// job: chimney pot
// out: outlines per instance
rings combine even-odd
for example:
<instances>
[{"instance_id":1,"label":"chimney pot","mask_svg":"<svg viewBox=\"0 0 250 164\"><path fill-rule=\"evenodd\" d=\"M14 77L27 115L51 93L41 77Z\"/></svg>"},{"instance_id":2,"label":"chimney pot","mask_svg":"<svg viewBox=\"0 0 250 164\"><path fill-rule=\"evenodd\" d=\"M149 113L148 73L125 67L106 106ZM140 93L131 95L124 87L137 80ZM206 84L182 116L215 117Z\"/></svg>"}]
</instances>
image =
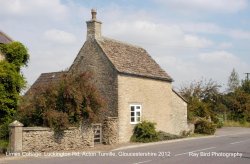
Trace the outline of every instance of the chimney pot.
<instances>
[{"instance_id":1,"label":"chimney pot","mask_svg":"<svg viewBox=\"0 0 250 164\"><path fill-rule=\"evenodd\" d=\"M96 20L96 16L97 14L96 9L91 9L92 19L92 20Z\"/></svg>"}]
</instances>

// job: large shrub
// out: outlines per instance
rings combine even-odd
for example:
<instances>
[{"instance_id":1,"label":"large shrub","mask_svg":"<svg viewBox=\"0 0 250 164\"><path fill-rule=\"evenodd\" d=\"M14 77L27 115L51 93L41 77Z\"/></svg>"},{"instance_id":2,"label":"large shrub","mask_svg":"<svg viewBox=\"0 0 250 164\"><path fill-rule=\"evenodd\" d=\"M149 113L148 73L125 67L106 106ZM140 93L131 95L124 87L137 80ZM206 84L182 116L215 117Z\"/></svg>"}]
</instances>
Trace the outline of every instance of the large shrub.
<instances>
[{"instance_id":1,"label":"large shrub","mask_svg":"<svg viewBox=\"0 0 250 164\"><path fill-rule=\"evenodd\" d=\"M52 83L45 86L44 85L35 87L32 92L26 94L23 98L20 104L20 108L18 110L18 116L20 121L26 126L48 126L53 128L57 131L63 130L70 126L76 126L84 121L91 122L97 122L99 118L98 114L105 108L105 103L104 101L95 87L91 82L91 75L88 73L83 73L75 75L66 74L56 83Z\"/></svg>"},{"instance_id":2,"label":"large shrub","mask_svg":"<svg viewBox=\"0 0 250 164\"><path fill-rule=\"evenodd\" d=\"M225 107L222 103L222 95L220 92L220 88L221 86L217 84L218 83L212 80L206 81L208 80L201 80L197 82L195 81L190 84L191 85L182 86L180 90L180 94L188 101L188 105L187 109L188 119L190 122L194 123L197 118L211 118L213 114L215 117L219 114L224 113L225 109Z\"/></svg>"},{"instance_id":3,"label":"large shrub","mask_svg":"<svg viewBox=\"0 0 250 164\"><path fill-rule=\"evenodd\" d=\"M142 121L142 122L138 124L134 127L133 134L131 138L131 141L136 142L151 142L158 141L159 139L159 134L156 130L155 125L157 124L150 122L146 121Z\"/></svg>"},{"instance_id":4,"label":"large shrub","mask_svg":"<svg viewBox=\"0 0 250 164\"><path fill-rule=\"evenodd\" d=\"M221 128L225 125L224 124L223 116L219 115L215 116L213 115L212 114L211 119L216 126L217 128Z\"/></svg>"},{"instance_id":5,"label":"large shrub","mask_svg":"<svg viewBox=\"0 0 250 164\"><path fill-rule=\"evenodd\" d=\"M195 125L195 129L194 132L197 133L204 134L208 134L210 135L215 133L216 129L216 125L211 122L208 121L204 119L198 119L200 120L196 121Z\"/></svg>"}]
</instances>

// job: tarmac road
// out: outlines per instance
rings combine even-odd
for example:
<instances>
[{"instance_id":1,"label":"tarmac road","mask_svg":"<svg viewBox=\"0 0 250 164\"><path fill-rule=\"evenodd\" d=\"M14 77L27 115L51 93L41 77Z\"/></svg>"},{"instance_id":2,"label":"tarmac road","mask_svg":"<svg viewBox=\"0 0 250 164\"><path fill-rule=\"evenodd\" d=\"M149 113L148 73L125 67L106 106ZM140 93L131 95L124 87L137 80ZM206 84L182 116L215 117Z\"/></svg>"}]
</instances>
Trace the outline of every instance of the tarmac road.
<instances>
[{"instance_id":1,"label":"tarmac road","mask_svg":"<svg viewBox=\"0 0 250 164\"><path fill-rule=\"evenodd\" d=\"M250 128L224 128L218 130L215 136L204 137L200 138L190 138L166 142L146 144L120 148L109 152L68 152L67 156L61 157L51 157L48 155L57 155L55 154L51 153L42 154L42 156L29 158L12 158L0 159L0 163L21 164L85 164L144 164L165 164L163 163L174 164L202 164L250 164ZM62 154L57 154L58 155L64 155Z\"/></svg>"}]
</instances>

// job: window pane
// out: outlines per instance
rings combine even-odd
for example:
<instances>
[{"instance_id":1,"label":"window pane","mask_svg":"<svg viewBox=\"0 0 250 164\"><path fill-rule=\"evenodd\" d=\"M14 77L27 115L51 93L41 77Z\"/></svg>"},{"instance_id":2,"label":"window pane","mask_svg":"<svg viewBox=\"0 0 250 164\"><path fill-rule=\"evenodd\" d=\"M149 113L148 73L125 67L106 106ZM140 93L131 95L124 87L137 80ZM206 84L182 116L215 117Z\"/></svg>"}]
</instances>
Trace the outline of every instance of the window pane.
<instances>
[{"instance_id":1,"label":"window pane","mask_svg":"<svg viewBox=\"0 0 250 164\"><path fill-rule=\"evenodd\" d=\"M140 106L136 106L136 109L140 109Z\"/></svg>"},{"instance_id":2,"label":"window pane","mask_svg":"<svg viewBox=\"0 0 250 164\"><path fill-rule=\"evenodd\" d=\"M135 116L135 112L131 112L131 116Z\"/></svg>"},{"instance_id":3,"label":"window pane","mask_svg":"<svg viewBox=\"0 0 250 164\"><path fill-rule=\"evenodd\" d=\"M131 122L135 122L135 118L133 117L131 117Z\"/></svg>"},{"instance_id":4,"label":"window pane","mask_svg":"<svg viewBox=\"0 0 250 164\"><path fill-rule=\"evenodd\" d=\"M140 112L136 112L136 115L139 116L140 116Z\"/></svg>"},{"instance_id":5,"label":"window pane","mask_svg":"<svg viewBox=\"0 0 250 164\"><path fill-rule=\"evenodd\" d=\"M134 111L135 107L133 106L131 106L131 111Z\"/></svg>"},{"instance_id":6,"label":"window pane","mask_svg":"<svg viewBox=\"0 0 250 164\"><path fill-rule=\"evenodd\" d=\"M140 122L140 117L137 117L136 120L138 122Z\"/></svg>"}]
</instances>

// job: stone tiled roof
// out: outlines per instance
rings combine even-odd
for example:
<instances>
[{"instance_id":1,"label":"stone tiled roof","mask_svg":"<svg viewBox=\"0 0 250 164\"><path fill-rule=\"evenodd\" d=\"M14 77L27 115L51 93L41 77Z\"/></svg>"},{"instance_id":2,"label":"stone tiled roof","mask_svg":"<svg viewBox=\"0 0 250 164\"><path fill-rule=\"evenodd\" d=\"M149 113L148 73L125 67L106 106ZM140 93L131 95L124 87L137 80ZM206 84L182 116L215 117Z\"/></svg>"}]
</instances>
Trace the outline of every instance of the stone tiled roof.
<instances>
[{"instance_id":1,"label":"stone tiled roof","mask_svg":"<svg viewBox=\"0 0 250 164\"><path fill-rule=\"evenodd\" d=\"M37 88L41 87L45 87L49 85L50 84L56 83L60 81L62 79L63 75L64 75L68 72L60 71L62 72L57 72L43 73L41 74L31 87L26 94L27 94L34 91Z\"/></svg>"},{"instance_id":2,"label":"stone tiled roof","mask_svg":"<svg viewBox=\"0 0 250 164\"><path fill-rule=\"evenodd\" d=\"M0 32L0 44L5 44L9 43L13 41L11 38L1 31Z\"/></svg>"},{"instance_id":3,"label":"stone tiled roof","mask_svg":"<svg viewBox=\"0 0 250 164\"><path fill-rule=\"evenodd\" d=\"M63 76L66 72L60 71L62 72L54 72L46 73L42 73L36 81L35 83L38 85L42 84L53 83L51 82L56 82L60 81Z\"/></svg>"},{"instance_id":4,"label":"stone tiled roof","mask_svg":"<svg viewBox=\"0 0 250 164\"><path fill-rule=\"evenodd\" d=\"M162 80L167 81L173 81L171 77L157 64L147 52L146 50L140 47L129 44L104 37L101 38L96 40L99 45L108 58L112 63L119 73L150 78Z\"/></svg>"}]
</instances>

